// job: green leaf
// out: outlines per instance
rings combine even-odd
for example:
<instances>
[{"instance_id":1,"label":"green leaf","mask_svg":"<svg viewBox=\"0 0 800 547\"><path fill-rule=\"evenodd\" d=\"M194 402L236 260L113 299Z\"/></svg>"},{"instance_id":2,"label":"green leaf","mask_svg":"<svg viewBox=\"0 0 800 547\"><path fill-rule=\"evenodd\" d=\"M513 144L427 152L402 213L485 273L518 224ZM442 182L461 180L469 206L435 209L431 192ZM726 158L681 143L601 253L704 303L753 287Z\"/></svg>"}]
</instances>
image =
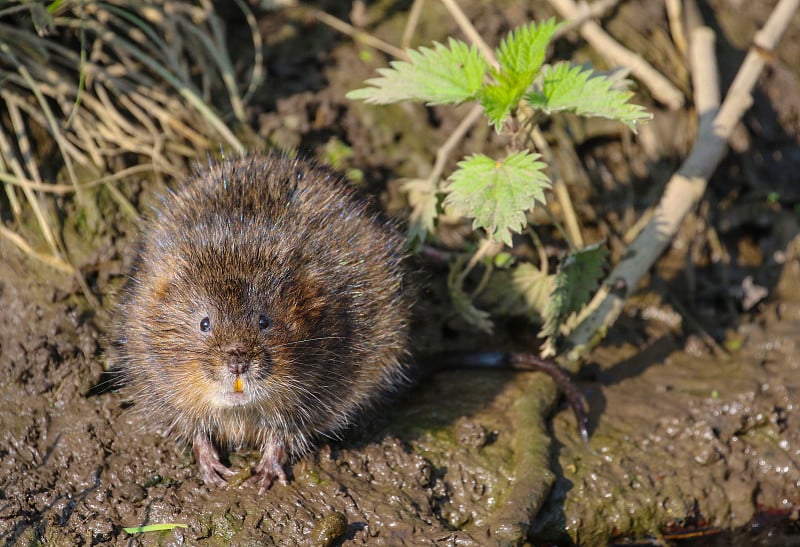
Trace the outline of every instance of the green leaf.
<instances>
[{"instance_id":1,"label":"green leaf","mask_svg":"<svg viewBox=\"0 0 800 547\"><path fill-rule=\"evenodd\" d=\"M165 523L163 524L155 524L142 526L132 527L127 527L122 529L129 534L144 533L158 531L167 531L172 530L176 528L188 528L188 525L182 524Z\"/></svg>"},{"instance_id":2,"label":"green leaf","mask_svg":"<svg viewBox=\"0 0 800 547\"><path fill-rule=\"evenodd\" d=\"M550 295L552 291L554 276L546 274L531 264L523 262L514 270L512 277L512 285L514 289L522 298L526 306L528 314L531 318L540 317L544 317L550 301Z\"/></svg>"},{"instance_id":3,"label":"green leaf","mask_svg":"<svg viewBox=\"0 0 800 547\"><path fill-rule=\"evenodd\" d=\"M604 246L604 242L599 242L565 257L561 262L555 277L553 289L550 295L550 305L545 313L547 320L539 335L541 337L553 337L558 334L561 326L573 313L577 313L589 301L597 287L602 274L607 252Z\"/></svg>"},{"instance_id":4,"label":"green leaf","mask_svg":"<svg viewBox=\"0 0 800 547\"><path fill-rule=\"evenodd\" d=\"M538 25L534 23L514 29L503 41L496 51L497 58L501 68L501 72L507 75L511 81L527 80L522 87L527 89L543 63L547 48L554 34L560 25L556 23L556 19L552 18Z\"/></svg>"},{"instance_id":5,"label":"green leaf","mask_svg":"<svg viewBox=\"0 0 800 547\"><path fill-rule=\"evenodd\" d=\"M535 79L544 60L546 50L558 26L553 18L537 26L535 22L516 29L509 33L496 51L500 69L491 71L495 82L484 87L477 96L496 131L500 131L504 122L518 106L520 101Z\"/></svg>"},{"instance_id":6,"label":"green leaf","mask_svg":"<svg viewBox=\"0 0 800 547\"><path fill-rule=\"evenodd\" d=\"M635 132L637 123L652 118L652 114L645 111L644 107L627 102L634 95L630 91L618 89L619 84L627 84L580 66L573 66L566 62L543 67L541 80L525 98L531 105L549 113L560 111L570 111L585 116L594 116L603 117L623 122Z\"/></svg>"},{"instance_id":7,"label":"green leaf","mask_svg":"<svg viewBox=\"0 0 800 547\"><path fill-rule=\"evenodd\" d=\"M526 223L525 212L533 208L536 202L545 203L544 189L550 186L550 182L543 170L546 164L538 161L539 155L522 151L511 155L500 162L484 155L476 154L458 163L458 169L451 175L445 204L450 206L461 215L474 218L473 228L480 227L486 229L490 236L511 246L511 231L519 232Z\"/></svg>"},{"instance_id":8,"label":"green leaf","mask_svg":"<svg viewBox=\"0 0 800 547\"><path fill-rule=\"evenodd\" d=\"M365 83L371 86L351 91L346 96L350 99L357 99L376 104L386 104L408 100L425 102L430 105L443 104L456 104L475 98L482 87L487 65L475 47L471 47L463 42L450 38L447 47L435 41L433 49L423 47L418 50L408 50L410 61L393 61L390 68L377 69L381 77L367 80Z\"/></svg>"},{"instance_id":9,"label":"green leaf","mask_svg":"<svg viewBox=\"0 0 800 547\"><path fill-rule=\"evenodd\" d=\"M408 202L411 207L409 218L408 243L413 246L416 242L423 243L428 233L432 232L435 227L435 221L438 215L438 206L437 185L425 179L415 179L404 182L401 187L402 191L406 192Z\"/></svg>"},{"instance_id":10,"label":"green leaf","mask_svg":"<svg viewBox=\"0 0 800 547\"><path fill-rule=\"evenodd\" d=\"M480 294L479 304L483 307L489 309L491 313L500 316L526 316L532 321L541 322L549 305L554 276L548 275L530 263L526 262L521 262L509 270L494 271L485 291Z\"/></svg>"},{"instance_id":11,"label":"green leaf","mask_svg":"<svg viewBox=\"0 0 800 547\"><path fill-rule=\"evenodd\" d=\"M515 90L501 84L488 84L483 88L479 94L479 99L486 115L494 126L496 131L500 131L504 123L511 113L513 109L517 107L522 95Z\"/></svg>"},{"instance_id":12,"label":"green leaf","mask_svg":"<svg viewBox=\"0 0 800 547\"><path fill-rule=\"evenodd\" d=\"M465 292L463 284L465 280L466 272L470 259L469 255L464 254L456 257L454 261L450 263L450 269L447 279L447 285L454 311L465 321L472 327L487 333L491 334L493 330L493 325L489 313L476 307L471 296Z\"/></svg>"},{"instance_id":13,"label":"green leaf","mask_svg":"<svg viewBox=\"0 0 800 547\"><path fill-rule=\"evenodd\" d=\"M478 309L464 292L460 290L451 290L451 298L454 310L463 319L471 326L476 329L489 334L493 333L493 325L488 312Z\"/></svg>"},{"instance_id":14,"label":"green leaf","mask_svg":"<svg viewBox=\"0 0 800 547\"><path fill-rule=\"evenodd\" d=\"M504 269L511 267L514 262L514 255L508 252L500 252L491 259L493 267Z\"/></svg>"}]
</instances>

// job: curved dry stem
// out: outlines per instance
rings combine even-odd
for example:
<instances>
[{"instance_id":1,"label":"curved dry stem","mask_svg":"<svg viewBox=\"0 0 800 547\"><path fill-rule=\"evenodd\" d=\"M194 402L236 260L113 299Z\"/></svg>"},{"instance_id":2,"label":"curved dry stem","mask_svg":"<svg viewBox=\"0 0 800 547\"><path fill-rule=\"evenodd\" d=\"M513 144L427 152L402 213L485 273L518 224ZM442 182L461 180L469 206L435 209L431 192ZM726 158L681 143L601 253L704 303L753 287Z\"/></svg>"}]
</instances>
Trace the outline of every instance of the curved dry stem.
<instances>
[{"instance_id":1,"label":"curved dry stem","mask_svg":"<svg viewBox=\"0 0 800 547\"><path fill-rule=\"evenodd\" d=\"M414 1L409 12L408 19L402 35L400 43L402 49L406 49L410 47L412 37L416 29L421 15L425 0L414 0Z\"/></svg>"},{"instance_id":2,"label":"curved dry stem","mask_svg":"<svg viewBox=\"0 0 800 547\"><path fill-rule=\"evenodd\" d=\"M350 37L355 41L374 48L398 59L402 59L407 60L408 58L404 51L366 32L356 28L349 24L321 10L313 10L313 14L318 20L336 30Z\"/></svg>"},{"instance_id":3,"label":"curved dry stem","mask_svg":"<svg viewBox=\"0 0 800 547\"><path fill-rule=\"evenodd\" d=\"M493 50L488 46L474 26L455 0L441 0L470 42L475 45L490 65L496 68L499 66Z\"/></svg>"},{"instance_id":4,"label":"curved dry stem","mask_svg":"<svg viewBox=\"0 0 800 547\"><path fill-rule=\"evenodd\" d=\"M0 224L0 234L17 247L24 253L36 259L61 272L70 275L74 275L76 271L72 265L57 257L36 251L17 233Z\"/></svg>"},{"instance_id":5,"label":"curved dry stem","mask_svg":"<svg viewBox=\"0 0 800 547\"><path fill-rule=\"evenodd\" d=\"M22 219L23 205L19 198L24 195L54 256L65 255L59 239L59 227L41 204L48 196L72 193L91 211L92 203L85 203L83 189L103 184L127 216L136 216L136 211L112 183L127 176L145 172L178 174L187 159L193 159L222 142L241 154L245 147L206 102L211 98L227 97L230 110L241 120L244 115L244 102L238 90L245 88L250 96L262 78L261 39L254 17L243 0L237 0L252 35L254 61L250 79L243 85L235 80L233 65L226 51L225 32L210 0L189 4L168 0L147 4L123 0L105 2L72 3L57 10L48 33L38 34L32 26L20 25L25 12L44 9L35 3L21 3L0 9L0 78L3 82L1 100L8 111L8 132L0 132L0 176L15 219ZM42 179L34 156L51 142L55 144L55 160L62 163L70 185L52 184ZM124 165L133 154L144 163L103 178L99 175ZM62 41L63 31L79 33L82 39L71 47ZM42 133L30 130L38 125L48 136L37 140L27 136ZM23 237L14 243L24 250ZM195 65L205 69L197 74L192 69ZM48 262L63 271L57 260ZM11 129L19 137L12 142Z\"/></svg>"},{"instance_id":6,"label":"curved dry stem","mask_svg":"<svg viewBox=\"0 0 800 547\"><path fill-rule=\"evenodd\" d=\"M562 209L565 227L565 235L572 249L582 249L585 244L582 233L580 222L577 217L569 191L563 177L559 174L558 164L550 147L538 127L533 127L529 133L536 149L545 157L552 175L553 184L552 189Z\"/></svg>"},{"instance_id":7,"label":"curved dry stem","mask_svg":"<svg viewBox=\"0 0 800 547\"><path fill-rule=\"evenodd\" d=\"M241 100L246 104L252 97L257 89L263 81L265 76L263 46L263 41L257 21L252 11L244 0L234 0L237 5L244 15L247 23L250 29L253 46L253 59L250 79Z\"/></svg>"}]
</instances>

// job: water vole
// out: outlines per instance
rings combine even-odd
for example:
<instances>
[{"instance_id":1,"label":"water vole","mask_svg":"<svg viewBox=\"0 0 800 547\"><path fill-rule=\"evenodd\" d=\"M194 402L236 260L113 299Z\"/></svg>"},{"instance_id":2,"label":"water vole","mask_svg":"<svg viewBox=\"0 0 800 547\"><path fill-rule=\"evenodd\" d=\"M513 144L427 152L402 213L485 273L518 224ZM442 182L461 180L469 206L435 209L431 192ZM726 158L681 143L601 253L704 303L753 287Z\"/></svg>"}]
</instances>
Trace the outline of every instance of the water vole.
<instances>
[{"instance_id":1,"label":"water vole","mask_svg":"<svg viewBox=\"0 0 800 547\"><path fill-rule=\"evenodd\" d=\"M258 483L263 492L275 479L285 482L283 464L288 454L305 452L314 438L343 428L356 410L368 404L401 377L407 344L410 301L403 280L403 238L335 175L312 162L273 154L226 160L199 171L164 197L146 223L136 261L120 302L111 335L110 359L134 390L135 405L179 437L191 443L204 482L222 485L234 472L220 462L215 444L232 449L253 445L263 453L250 481Z\"/></svg>"}]
</instances>

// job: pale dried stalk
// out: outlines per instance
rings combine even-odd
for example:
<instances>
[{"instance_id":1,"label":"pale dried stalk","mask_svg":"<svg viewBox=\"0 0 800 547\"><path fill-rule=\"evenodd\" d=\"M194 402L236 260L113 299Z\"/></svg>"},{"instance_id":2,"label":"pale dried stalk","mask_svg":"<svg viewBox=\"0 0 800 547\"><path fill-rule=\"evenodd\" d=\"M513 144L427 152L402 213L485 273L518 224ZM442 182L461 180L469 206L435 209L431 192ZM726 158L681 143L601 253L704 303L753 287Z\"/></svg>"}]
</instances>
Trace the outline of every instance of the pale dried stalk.
<instances>
[{"instance_id":1,"label":"pale dried stalk","mask_svg":"<svg viewBox=\"0 0 800 547\"><path fill-rule=\"evenodd\" d=\"M497 62L492 49L486 43L474 27L469 19L460 7L455 0L441 0L463 32L469 41L475 45L484 57L492 66L497 67Z\"/></svg>"},{"instance_id":2,"label":"pale dried stalk","mask_svg":"<svg viewBox=\"0 0 800 547\"><path fill-rule=\"evenodd\" d=\"M408 19L400 42L401 48L405 50L410 47L411 39L415 31L422 12L422 10L425 0L414 0L411 8L409 12Z\"/></svg>"},{"instance_id":3,"label":"pale dried stalk","mask_svg":"<svg viewBox=\"0 0 800 547\"><path fill-rule=\"evenodd\" d=\"M3 100L9 104L9 108L13 107L25 112L26 116L35 121L40 127L47 128L49 123L48 119L44 112L36 105L32 104L20 95L9 91L3 93ZM69 154L71 158L81 164L88 165L89 160L80 150L67 139L63 137L63 132L58 141L62 151ZM39 86L39 91L44 93L42 86ZM73 192L76 190L73 185Z\"/></svg>"},{"instance_id":4,"label":"pale dried stalk","mask_svg":"<svg viewBox=\"0 0 800 547\"><path fill-rule=\"evenodd\" d=\"M51 267L59 271L68 275L74 275L76 270L72 265L57 257L36 251L18 234L0 224L0 236L4 237L18 248L24 253L37 259Z\"/></svg>"},{"instance_id":5,"label":"pale dried stalk","mask_svg":"<svg viewBox=\"0 0 800 547\"><path fill-rule=\"evenodd\" d=\"M622 0L594 0L591 4L581 3L580 8L582 12L581 16L571 19L562 26L560 26L554 35L554 39L560 37L582 25L586 21L590 19L596 19L600 18L608 11L615 7Z\"/></svg>"},{"instance_id":6,"label":"pale dried stalk","mask_svg":"<svg viewBox=\"0 0 800 547\"><path fill-rule=\"evenodd\" d=\"M81 3L70 6L73 16L58 15L54 18L55 28L70 28L93 37L90 48L76 53L50 38L0 22L0 78L3 82L2 98L18 141L0 132L0 178L15 217L20 220L23 209L18 197L25 195L53 256L44 261L60 270L75 274L91 302L95 302L76 269L58 257L66 256L53 221L41 203L42 194L74 193L80 202L82 189L104 183L125 214L136 217L136 211L111 182L146 170L177 175L184 158L195 158L199 148L211 149L214 142L225 142L240 153L245 149L222 121L206 105L196 88L203 89L205 99L219 89L213 82L222 81L234 115L243 120L244 110L230 57L225 56L225 32L210 0L199 0L199 4L168 2L143 6L124 0L105 3ZM41 126L55 144L70 185L43 182L27 136L31 125ZM244 13L253 38L255 63L246 92L251 95L261 78L261 39L255 19L243 0L235 0ZM128 152L151 158L151 162L121 170L110 177L97 177L116 162L115 157ZM6 238L29 255L42 258L20 235ZM4 17L15 11L31 10L30 5L22 4L1 9ZM191 68L199 65L208 68L196 76ZM76 166L81 165L81 176L95 179L80 182ZM169 86L181 93L185 100L176 99ZM4 227L2 235L14 234ZM79 76L85 84L78 89ZM190 78L197 77L199 86ZM202 117L206 123L196 123Z\"/></svg>"},{"instance_id":7,"label":"pale dried stalk","mask_svg":"<svg viewBox=\"0 0 800 547\"><path fill-rule=\"evenodd\" d=\"M373 36L366 32L356 28L349 24L321 10L313 10L314 16L323 23L344 34L351 37L355 41L367 45L394 57L400 59L408 59L405 51Z\"/></svg>"},{"instance_id":8,"label":"pale dried stalk","mask_svg":"<svg viewBox=\"0 0 800 547\"><path fill-rule=\"evenodd\" d=\"M583 249L585 245L581 229L580 222L577 217L569 191L565 182L558 169L558 163L547 142L538 127L534 127L530 132L534 145L547 159L553 183L552 190L561 206L565 230L571 244L576 249Z\"/></svg>"},{"instance_id":9,"label":"pale dried stalk","mask_svg":"<svg viewBox=\"0 0 800 547\"><path fill-rule=\"evenodd\" d=\"M438 148L434 165L427 179L432 187L436 187L449 158L455 148L464 137L468 131L477 121L483 117L483 106L479 104L472 107L468 114L463 118L457 127L450 135L446 141Z\"/></svg>"},{"instance_id":10,"label":"pale dried stalk","mask_svg":"<svg viewBox=\"0 0 800 547\"><path fill-rule=\"evenodd\" d=\"M48 218L38 198L30 188L23 188L24 194L31 208L48 245L53 255L60 259L61 252L52 229L49 223ZM6 158L7 163L0 158L0 170L7 171L8 167L19 178L24 177L25 172L15 153L11 141L6 135L4 131L0 130L0 150L2 157ZM12 123L18 121L18 110L11 106L9 113L12 119Z\"/></svg>"},{"instance_id":11,"label":"pale dried stalk","mask_svg":"<svg viewBox=\"0 0 800 547\"><path fill-rule=\"evenodd\" d=\"M629 247L622 260L609 275L581 318L581 322L566 340L567 351L561 359L562 365L574 370L579 366L578 361L591 347L597 344L606 330L614 323L621 312L627 298L636 288L639 282L676 234L685 215L694 209L705 191L708 180L727 151L727 140L744 113L752 103L751 92L764 66L765 52L773 51L798 7L800 0L780 0L762 29L755 34L753 43L732 84L721 107L716 111L715 103L718 96L717 72L713 44L713 32L709 29L699 28L690 32L690 47L693 84L700 117L698 135L691 153L670 180L650 222Z\"/></svg>"},{"instance_id":12,"label":"pale dried stalk","mask_svg":"<svg viewBox=\"0 0 800 547\"><path fill-rule=\"evenodd\" d=\"M683 25L682 16L683 12L682 7L681 0L666 0L665 4L669 25L671 35L674 43L679 52L685 56L688 52L688 47Z\"/></svg>"},{"instance_id":13,"label":"pale dried stalk","mask_svg":"<svg viewBox=\"0 0 800 547\"><path fill-rule=\"evenodd\" d=\"M245 0L235 0L240 10L245 14L245 18L249 27L250 27L254 53L252 65L252 71L249 82L242 96L241 100L244 104L248 103L263 81L265 74L265 66L263 48L263 41L256 17L250 9Z\"/></svg>"},{"instance_id":14,"label":"pale dried stalk","mask_svg":"<svg viewBox=\"0 0 800 547\"><path fill-rule=\"evenodd\" d=\"M67 195L72 194L74 190L71 185L65 184L39 182L26 178L19 178L6 172L0 171L0 182L45 193L57 195ZM137 164L114 173L81 183L81 187L89 188L128 178L136 174L150 173L156 170L153 164Z\"/></svg>"}]
</instances>

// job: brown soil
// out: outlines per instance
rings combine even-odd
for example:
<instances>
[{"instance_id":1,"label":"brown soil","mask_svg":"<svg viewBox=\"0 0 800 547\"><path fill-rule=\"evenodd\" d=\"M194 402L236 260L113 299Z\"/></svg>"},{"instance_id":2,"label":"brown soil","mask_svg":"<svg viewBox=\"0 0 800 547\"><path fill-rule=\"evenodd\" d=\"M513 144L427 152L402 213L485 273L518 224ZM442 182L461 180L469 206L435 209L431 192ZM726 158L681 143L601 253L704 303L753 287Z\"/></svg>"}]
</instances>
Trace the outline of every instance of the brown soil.
<instances>
[{"instance_id":1,"label":"brown soil","mask_svg":"<svg viewBox=\"0 0 800 547\"><path fill-rule=\"evenodd\" d=\"M800 504L800 416L798 412L800 353L800 257L797 174L800 167L800 25L798 18L760 83L755 103L733 141L731 152L711 182L706 199L603 343L589 358L579 380L591 406L591 442L579 442L573 416L564 409L548 420L555 396L551 382L538 375L458 371L439 374L391 400L344 435L290 466L292 481L261 496L248 489L210 489L200 483L189 450L138 422L123 394L108 388L102 349L108 316L92 310L75 282L53 273L0 240L0 539L7 545L271 545L474 545L546 542L604 544L616 536L669 539L685 529L712 541L720 531L744 526L770 510L785 517L769 536L747 531L738 541L784 544L797 540L790 516ZM379 53L362 61L363 49L315 21L305 9L288 9L259 16L266 47L269 79L251 109L253 128L262 139L333 163L357 179L356 167L389 208L398 209L397 179L422 175L464 111L403 105L381 109L349 102L343 97L386 61ZM622 146L618 130L588 129L577 148L588 178L570 187L589 233L608 238L613 252L620 253L620 237L658 195L666 178L691 146L692 111L666 112L653 105L656 117L649 130L659 157L648 161L637 143ZM531 327L515 318L499 325L495 338L478 337L449 315L440 266L421 264L422 291L415 328L415 350L455 347L496 347L512 343L534 345ZM625 42L683 85L662 7L630 0L604 22ZM717 30L723 82L730 82L750 38L774 2L716 1L703 8L705 17ZM124 277L133 230L111 211L109 232L94 240L81 265L94 290L108 305ZM463 2L468 14L492 44L516 24L550 15L544 3ZM367 29L392 44L400 41L407 5L369 7ZM415 45L460 34L439 3L428 2ZM458 153L476 150L483 141L502 146L488 129L476 128ZM130 536L122 527L175 522L187 527ZM578 40L564 40L557 45L558 54L597 58ZM768 290L764 300L749 301L755 290L747 279ZM240 467L257 454L231 454L232 465ZM348 16L333 1L328 7L342 19ZM153 189L144 184L140 201L145 204Z\"/></svg>"}]
</instances>

